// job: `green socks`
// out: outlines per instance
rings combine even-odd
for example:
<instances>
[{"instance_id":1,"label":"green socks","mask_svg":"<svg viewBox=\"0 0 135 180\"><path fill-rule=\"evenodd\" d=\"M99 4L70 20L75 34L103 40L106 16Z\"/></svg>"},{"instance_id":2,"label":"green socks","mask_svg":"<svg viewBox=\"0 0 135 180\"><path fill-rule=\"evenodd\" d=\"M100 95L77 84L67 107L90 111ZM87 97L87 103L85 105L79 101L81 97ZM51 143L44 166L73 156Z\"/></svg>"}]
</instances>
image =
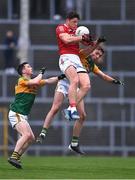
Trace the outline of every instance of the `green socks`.
<instances>
[{"instance_id":1,"label":"green socks","mask_svg":"<svg viewBox=\"0 0 135 180\"><path fill-rule=\"evenodd\" d=\"M77 146L79 143L79 137L74 136L72 137L71 146Z\"/></svg>"},{"instance_id":2,"label":"green socks","mask_svg":"<svg viewBox=\"0 0 135 180\"><path fill-rule=\"evenodd\" d=\"M45 137L47 133L48 128L47 130L47 128L43 128L40 134L40 135Z\"/></svg>"}]
</instances>

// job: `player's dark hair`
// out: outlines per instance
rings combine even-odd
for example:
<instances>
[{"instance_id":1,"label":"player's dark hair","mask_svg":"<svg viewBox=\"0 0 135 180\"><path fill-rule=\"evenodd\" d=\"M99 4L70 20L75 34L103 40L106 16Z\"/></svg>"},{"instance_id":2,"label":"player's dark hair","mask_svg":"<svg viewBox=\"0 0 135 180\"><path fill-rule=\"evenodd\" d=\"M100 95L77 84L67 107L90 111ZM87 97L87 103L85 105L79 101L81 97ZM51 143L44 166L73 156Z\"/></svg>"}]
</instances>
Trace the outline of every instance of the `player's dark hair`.
<instances>
[{"instance_id":1,"label":"player's dark hair","mask_svg":"<svg viewBox=\"0 0 135 180\"><path fill-rule=\"evenodd\" d=\"M76 18L80 20L80 18L79 14L73 11L71 12L69 12L66 17L66 19L71 19Z\"/></svg>"},{"instance_id":2,"label":"player's dark hair","mask_svg":"<svg viewBox=\"0 0 135 180\"><path fill-rule=\"evenodd\" d=\"M20 64L17 69L18 74L22 76L22 71L25 65L29 63L28 62L24 62Z\"/></svg>"}]
</instances>

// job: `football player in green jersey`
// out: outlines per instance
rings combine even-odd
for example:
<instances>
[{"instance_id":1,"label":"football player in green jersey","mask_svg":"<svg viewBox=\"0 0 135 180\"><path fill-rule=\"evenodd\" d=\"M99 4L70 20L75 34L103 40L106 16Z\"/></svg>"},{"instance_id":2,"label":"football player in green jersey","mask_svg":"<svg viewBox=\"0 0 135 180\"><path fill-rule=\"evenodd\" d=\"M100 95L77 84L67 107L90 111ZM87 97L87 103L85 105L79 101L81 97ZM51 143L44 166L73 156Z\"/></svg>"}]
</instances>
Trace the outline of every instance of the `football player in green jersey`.
<instances>
[{"instance_id":1,"label":"football player in green jersey","mask_svg":"<svg viewBox=\"0 0 135 180\"><path fill-rule=\"evenodd\" d=\"M50 84L55 83L59 80L63 78L63 74L57 77L53 77L46 79L42 79L42 77L45 71L45 68L42 68L39 73L35 78L31 79L33 72L32 68L27 62L23 62L25 63L20 64L17 69L18 73L20 76L17 83L15 87L15 99L13 103L11 103L9 112L8 117L11 124L14 129L20 134L20 138L18 139L13 152L11 156L8 160L8 162L17 168L22 168L20 161L21 156L32 142L35 140L35 137L30 126L28 122L28 114L29 114L35 99L35 97L37 93L38 88L46 84Z\"/></svg>"}]
</instances>

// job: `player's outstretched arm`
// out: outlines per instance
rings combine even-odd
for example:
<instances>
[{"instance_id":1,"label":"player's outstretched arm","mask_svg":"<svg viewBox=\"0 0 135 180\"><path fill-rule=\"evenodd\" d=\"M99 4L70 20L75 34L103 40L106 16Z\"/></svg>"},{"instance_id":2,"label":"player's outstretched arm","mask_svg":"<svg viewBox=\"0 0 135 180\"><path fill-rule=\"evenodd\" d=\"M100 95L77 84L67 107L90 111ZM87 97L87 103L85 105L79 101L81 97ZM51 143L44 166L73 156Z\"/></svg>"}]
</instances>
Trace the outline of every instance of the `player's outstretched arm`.
<instances>
[{"instance_id":1,"label":"player's outstretched arm","mask_svg":"<svg viewBox=\"0 0 135 180\"><path fill-rule=\"evenodd\" d=\"M116 84L124 85L125 84L121 81L110 76L106 74L100 70L99 69L96 73L97 75L106 81Z\"/></svg>"},{"instance_id":2,"label":"player's outstretched arm","mask_svg":"<svg viewBox=\"0 0 135 180\"><path fill-rule=\"evenodd\" d=\"M56 77L52 77L47 79L45 79L45 83L50 84L56 83L60 80L65 78L66 77L65 74L62 74Z\"/></svg>"}]
</instances>

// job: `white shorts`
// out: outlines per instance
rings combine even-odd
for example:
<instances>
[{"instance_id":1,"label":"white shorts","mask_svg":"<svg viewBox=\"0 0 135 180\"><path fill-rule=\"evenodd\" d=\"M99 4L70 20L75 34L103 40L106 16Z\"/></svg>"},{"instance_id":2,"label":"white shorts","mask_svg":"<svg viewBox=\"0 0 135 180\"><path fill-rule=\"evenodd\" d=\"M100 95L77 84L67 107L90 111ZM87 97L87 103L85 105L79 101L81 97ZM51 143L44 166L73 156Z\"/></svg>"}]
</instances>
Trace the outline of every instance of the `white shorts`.
<instances>
[{"instance_id":1,"label":"white shorts","mask_svg":"<svg viewBox=\"0 0 135 180\"><path fill-rule=\"evenodd\" d=\"M78 55L70 54L64 54L60 56L59 60L59 64L60 70L64 73L66 69L70 66L74 66L76 68L77 72L87 72L85 68L83 66Z\"/></svg>"},{"instance_id":2,"label":"white shorts","mask_svg":"<svg viewBox=\"0 0 135 180\"><path fill-rule=\"evenodd\" d=\"M69 81L68 79L63 79L59 81L57 85L56 90L57 92L61 92L64 96L65 97L69 96L68 95L69 84L70 86ZM76 90L79 91L79 88Z\"/></svg>"},{"instance_id":3,"label":"white shorts","mask_svg":"<svg viewBox=\"0 0 135 180\"><path fill-rule=\"evenodd\" d=\"M16 124L22 121L28 121L28 116L26 115L19 114L15 112L14 112L11 110L10 109L8 116L10 122L12 127L14 128Z\"/></svg>"},{"instance_id":4,"label":"white shorts","mask_svg":"<svg viewBox=\"0 0 135 180\"><path fill-rule=\"evenodd\" d=\"M57 92L61 92L64 96L65 97L67 97L68 93L69 85L69 80L67 79L62 79L64 80L60 80L57 85L56 90Z\"/></svg>"}]
</instances>

